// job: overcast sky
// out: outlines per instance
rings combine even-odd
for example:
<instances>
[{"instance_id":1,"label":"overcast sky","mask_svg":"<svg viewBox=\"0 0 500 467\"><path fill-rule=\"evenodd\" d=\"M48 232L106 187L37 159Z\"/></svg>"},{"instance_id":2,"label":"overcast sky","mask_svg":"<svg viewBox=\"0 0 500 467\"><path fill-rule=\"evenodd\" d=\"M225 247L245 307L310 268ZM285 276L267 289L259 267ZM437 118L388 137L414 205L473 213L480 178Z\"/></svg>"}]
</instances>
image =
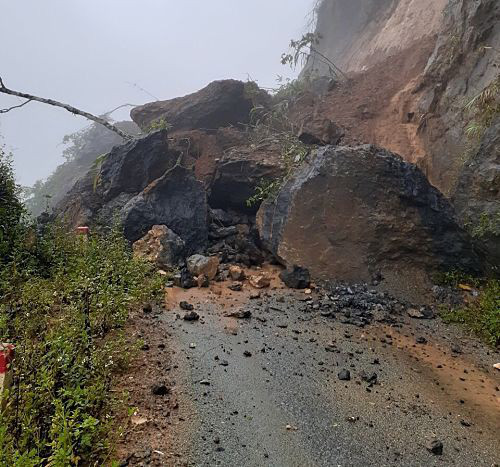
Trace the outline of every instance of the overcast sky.
<instances>
[{"instance_id":1,"label":"overcast sky","mask_svg":"<svg viewBox=\"0 0 500 467\"><path fill-rule=\"evenodd\" d=\"M314 0L0 0L0 73L7 87L63 101L99 115L123 103L139 104L154 100L136 86L139 86L163 100L195 91L216 79L231 78L246 80L249 75L263 86L273 86L277 75L292 76L292 71L280 65L280 56L287 48L290 39L299 37L305 29ZM0 133L4 143L13 152L17 177L26 186L50 174L62 160L60 143L63 136L86 126L88 121L63 111L35 102L0 117ZM0 109L20 103L18 99L0 94ZM127 117L127 111L116 117Z\"/></svg>"}]
</instances>

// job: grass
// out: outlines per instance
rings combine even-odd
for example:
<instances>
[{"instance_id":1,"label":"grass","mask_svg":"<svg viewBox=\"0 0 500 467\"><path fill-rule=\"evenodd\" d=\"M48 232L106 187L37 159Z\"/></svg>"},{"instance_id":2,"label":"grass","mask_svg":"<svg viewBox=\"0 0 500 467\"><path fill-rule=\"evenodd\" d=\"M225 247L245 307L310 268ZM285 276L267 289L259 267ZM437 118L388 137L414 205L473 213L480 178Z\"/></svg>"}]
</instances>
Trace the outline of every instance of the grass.
<instances>
[{"instance_id":1,"label":"grass","mask_svg":"<svg viewBox=\"0 0 500 467\"><path fill-rule=\"evenodd\" d=\"M493 346L500 345L500 279L476 279L454 272L448 274L445 279L445 283L451 286L458 287L461 285L470 285L479 291L479 295L463 306L444 310L441 315L444 321L450 323L459 323L482 338L489 344Z\"/></svg>"},{"instance_id":2,"label":"grass","mask_svg":"<svg viewBox=\"0 0 500 467\"><path fill-rule=\"evenodd\" d=\"M10 342L16 345L13 388L4 395L8 406L0 417L0 466L37 466L102 465L106 463L112 449L110 438L113 427L113 414L118 402L111 391L113 375L126 367L133 348L124 344L123 327L132 308L157 297L162 288L161 277L154 274L151 266L132 257L129 247L117 227L110 232L92 236L87 240L56 227L48 228L41 236L28 226L19 237L7 260L0 269L0 342Z\"/></svg>"}]
</instances>

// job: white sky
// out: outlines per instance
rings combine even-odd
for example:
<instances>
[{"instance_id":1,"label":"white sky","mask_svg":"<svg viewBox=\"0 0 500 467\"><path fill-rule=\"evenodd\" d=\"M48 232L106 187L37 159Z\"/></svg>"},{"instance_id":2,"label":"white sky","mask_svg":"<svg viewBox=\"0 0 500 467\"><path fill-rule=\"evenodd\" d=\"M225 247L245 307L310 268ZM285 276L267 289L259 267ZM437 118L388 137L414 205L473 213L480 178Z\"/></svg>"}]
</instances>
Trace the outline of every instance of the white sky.
<instances>
[{"instance_id":1,"label":"white sky","mask_svg":"<svg viewBox=\"0 0 500 467\"><path fill-rule=\"evenodd\" d=\"M263 86L273 86L277 75L291 76L292 72L280 64L281 53L287 50L290 39L299 37L305 30L313 0L0 0L0 73L7 87L60 100L97 114L102 113L124 103L142 104L153 99L129 83L135 83L164 100L196 91L215 79L232 78L246 80L249 75ZM50 174L62 160L60 143L63 136L87 125L86 121L63 110L36 103L31 103L24 107L0 116L0 134L8 148L13 151L17 177L26 186ZM18 104L20 100L0 94L0 108ZM115 118L127 116L119 113Z\"/></svg>"}]
</instances>

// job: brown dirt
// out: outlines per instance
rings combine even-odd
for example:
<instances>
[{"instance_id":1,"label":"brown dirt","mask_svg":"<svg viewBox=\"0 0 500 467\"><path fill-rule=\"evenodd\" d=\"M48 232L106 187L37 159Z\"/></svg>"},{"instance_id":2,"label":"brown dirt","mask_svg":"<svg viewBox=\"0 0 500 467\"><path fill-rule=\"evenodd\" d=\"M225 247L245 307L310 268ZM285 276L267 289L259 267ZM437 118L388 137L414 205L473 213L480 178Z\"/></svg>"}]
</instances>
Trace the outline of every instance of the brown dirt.
<instances>
[{"instance_id":1,"label":"brown dirt","mask_svg":"<svg viewBox=\"0 0 500 467\"><path fill-rule=\"evenodd\" d=\"M351 74L348 82L338 85L325 96L313 104L300 104L295 118L302 119L306 115L311 113L333 120L345 130L344 143L349 144L369 143L379 145L399 154L407 161L416 163L425 158L425 150L417 132L421 116L418 112L417 106L420 96L418 91L421 76L435 45L435 37L427 37L412 44L409 48L386 59L363 72Z\"/></svg>"},{"instance_id":2,"label":"brown dirt","mask_svg":"<svg viewBox=\"0 0 500 467\"><path fill-rule=\"evenodd\" d=\"M174 381L168 379L170 368L169 354L171 350L163 327L156 325L158 310L152 313L145 313L139 312L131 318L127 331L130 344L141 340L149 347L140 349L134 358L127 372L119 377L115 385L114 391L123 397L125 404L117 415L117 421L116 425L120 427L117 432L116 449L113 458L123 460L128 460L129 465L139 465L146 460L150 460L149 466L165 466L165 459L169 452L173 443L169 436L172 430L167 427L183 422L179 418L177 412L179 403ZM152 395L152 386L159 383L164 384L169 388L169 394L162 396ZM187 436L189 431L185 430Z\"/></svg>"},{"instance_id":3,"label":"brown dirt","mask_svg":"<svg viewBox=\"0 0 500 467\"><path fill-rule=\"evenodd\" d=\"M426 398L438 402L440 407L448 407L450 411L457 412L457 408L462 413L464 418L484 427L488 427L493 434L500 428L498 415L500 410L500 398L498 390L498 380L485 369L480 367L476 358L472 359L464 348L464 353L453 353L449 342L442 342L438 336L429 337L425 344L416 344L415 339L415 328L410 324L402 330L387 326L373 327L364 332L366 338L376 336L378 341L390 341L400 354L400 358L406 359L413 370L422 375L421 379L424 383L419 389Z\"/></svg>"}]
</instances>

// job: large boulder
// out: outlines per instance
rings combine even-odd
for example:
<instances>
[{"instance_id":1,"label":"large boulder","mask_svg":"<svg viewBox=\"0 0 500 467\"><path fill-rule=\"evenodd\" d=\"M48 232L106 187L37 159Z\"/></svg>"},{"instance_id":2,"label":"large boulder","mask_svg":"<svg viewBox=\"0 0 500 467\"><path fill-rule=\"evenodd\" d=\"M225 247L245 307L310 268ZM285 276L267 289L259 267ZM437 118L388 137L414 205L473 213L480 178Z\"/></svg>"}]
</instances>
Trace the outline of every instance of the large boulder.
<instances>
[{"instance_id":1,"label":"large boulder","mask_svg":"<svg viewBox=\"0 0 500 467\"><path fill-rule=\"evenodd\" d=\"M133 248L134 256L145 259L155 264L159 267L165 269L171 269L177 267L183 262L184 258L185 245L184 241L165 225L154 225L148 233L142 238L133 244Z\"/></svg>"},{"instance_id":2,"label":"large boulder","mask_svg":"<svg viewBox=\"0 0 500 467\"><path fill-rule=\"evenodd\" d=\"M63 220L70 226L93 224L97 222L109 223L128 201L175 164L178 157L177 152L169 149L167 131L158 131L115 147L82 177L75 184L65 197L59 202L54 211L56 216Z\"/></svg>"},{"instance_id":3,"label":"large boulder","mask_svg":"<svg viewBox=\"0 0 500 467\"><path fill-rule=\"evenodd\" d=\"M169 100L152 102L132 109L131 118L138 126L144 129L150 126L154 122L163 119L171 126L172 130L213 129L228 126L248 123L250 111L253 107L253 101L246 84L236 80L222 80L213 82L198 92Z\"/></svg>"},{"instance_id":4,"label":"large boulder","mask_svg":"<svg viewBox=\"0 0 500 467\"><path fill-rule=\"evenodd\" d=\"M207 217L208 209L205 191L202 183L196 180L192 171L183 167L176 165L134 197L125 205L122 211L122 221L126 238L132 241L138 240L155 225L166 225L178 235L186 243L186 254L198 252L204 248L208 239L208 226Z\"/></svg>"},{"instance_id":5,"label":"large boulder","mask_svg":"<svg viewBox=\"0 0 500 467\"><path fill-rule=\"evenodd\" d=\"M404 161L398 156L383 149L368 145L354 147L324 147L317 150L283 187L274 201L265 202L258 211L257 222L261 238L266 247L287 265L298 265L308 268L314 278L328 280L367 281L384 279L383 283L388 290L408 296L418 296L427 285L426 278L430 272L440 269L460 268L474 270L479 268L479 260L472 248L468 235L456 223L451 205L428 181L417 167Z\"/></svg>"}]
</instances>

